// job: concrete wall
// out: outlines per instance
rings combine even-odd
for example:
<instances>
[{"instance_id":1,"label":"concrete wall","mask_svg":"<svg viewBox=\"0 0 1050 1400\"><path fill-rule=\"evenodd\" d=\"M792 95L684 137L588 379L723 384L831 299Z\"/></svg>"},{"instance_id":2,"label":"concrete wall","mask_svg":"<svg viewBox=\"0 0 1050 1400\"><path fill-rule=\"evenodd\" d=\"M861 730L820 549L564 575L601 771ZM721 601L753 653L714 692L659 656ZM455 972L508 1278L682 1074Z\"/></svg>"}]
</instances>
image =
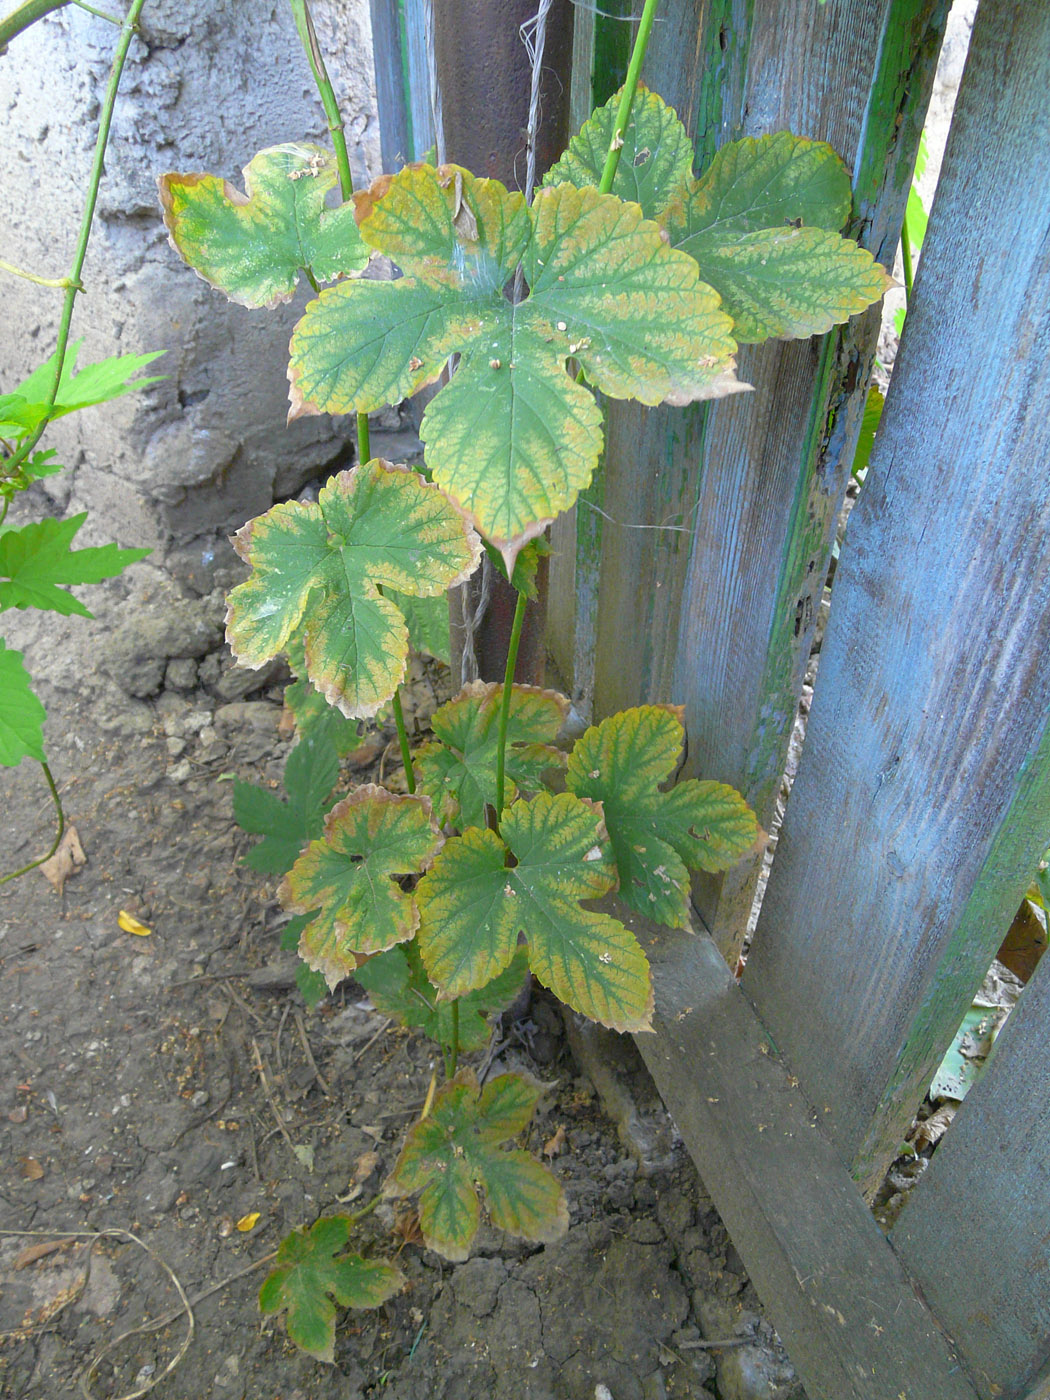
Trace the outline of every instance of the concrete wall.
<instances>
[{"instance_id":1,"label":"concrete wall","mask_svg":"<svg viewBox=\"0 0 1050 1400\"><path fill-rule=\"evenodd\" d=\"M45 441L71 469L45 484L56 505L93 511L100 536L155 547L153 558L203 588L221 536L337 462L348 460L353 429L350 419L309 418L285 427L287 345L307 293L275 311L249 311L229 303L182 264L167 242L157 203L156 178L162 172L205 170L234 180L257 149L288 139L327 140L324 118L286 0L149 0L125 70L85 274L87 293L78 298L73 330L85 339L80 362L122 352L168 351L155 367L170 378L144 393L52 424ZM64 276L72 255L116 32L112 25L70 5L14 39L0 66L0 258L43 275ZM314 20L344 114L356 184L379 173L379 149L367 0L313 0ZM9 390L53 348L61 294L0 272L0 391Z\"/></svg>"}]
</instances>

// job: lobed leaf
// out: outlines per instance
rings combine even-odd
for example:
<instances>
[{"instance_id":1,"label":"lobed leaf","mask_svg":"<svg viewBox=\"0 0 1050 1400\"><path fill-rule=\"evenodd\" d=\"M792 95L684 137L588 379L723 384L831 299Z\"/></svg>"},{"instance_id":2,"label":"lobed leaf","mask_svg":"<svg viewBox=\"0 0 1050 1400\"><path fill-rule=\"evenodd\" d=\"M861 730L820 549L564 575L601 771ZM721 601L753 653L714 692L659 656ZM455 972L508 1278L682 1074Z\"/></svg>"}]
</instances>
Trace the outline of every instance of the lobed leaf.
<instances>
[{"instance_id":1,"label":"lobed leaf","mask_svg":"<svg viewBox=\"0 0 1050 1400\"><path fill-rule=\"evenodd\" d=\"M623 711L587 730L575 744L566 769L566 788L579 797L601 803L619 875L621 898L639 913L672 926L689 926L689 870L720 871L734 864L754 845L758 832L756 817L737 791L718 782L687 780L663 793L658 785L670 778L680 758L685 732L678 713L671 707L645 706Z\"/></svg>"},{"instance_id":2,"label":"lobed leaf","mask_svg":"<svg viewBox=\"0 0 1050 1400\"><path fill-rule=\"evenodd\" d=\"M723 145L702 178L683 187L662 217L672 246L696 258L701 277L717 290L733 321L733 333L740 342L757 342L771 337L802 338L823 332L876 302L893 283L868 252L837 233L851 213L851 188L845 165L829 145L782 132Z\"/></svg>"},{"instance_id":3,"label":"lobed leaf","mask_svg":"<svg viewBox=\"0 0 1050 1400\"><path fill-rule=\"evenodd\" d=\"M567 360L576 356L599 388L615 396L686 402L739 389L732 373L734 344L716 296L698 281L694 262L668 249L655 226L622 200L563 184L539 191L531 209L495 181L480 180L459 167L415 165L383 179L356 200L363 238L402 266L407 275L392 283L356 281L325 290L307 308L292 338L290 369L292 416L309 412L365 412L404 397L437 377L453 351L462 353L458 372L428 407L421 430L434 479L502 552L509 572L519 549L573 502L594 471L601 448L600 413L592 397L567 372ZM504 294L504 286L520 266L531 294L515 305Z\"/></svg>"},{"instance_id":4,"label":"lobed leaf","mask_svg":"<svg viewBox=\"0 0 1050 1400\"><path fill-rule=\"evenodd\" d=\"M645 218L657 220L691 173L693 149L678 115L656 94L639 87L633 101L628 124L621 134L622 145L611 194L638 204ZM621 95L619 91L589 117L558 162L544 175L544 186L566 183L579 187L599 185L612 139Z\"/></svg>"},{"instance_id":5,"label":"lobed leaf","mask_svg":"<svg viewBox=\"0 0 1050 1400\"><path fill-rule=\"evenodd\" d=\"M70 344L64 357L54 405L49 410L48 403L58 357L57 350L22 382L14 393L0 397L0 437L21 437L31 435L45 418L54 419L75 411L100 404L161 381L165 376L155 376L139 379L132 378L166 351L109 357L77 370L76 363L83 341L78 340Z\"/></svg>"},{"instance_id":6,"label":"lobed leaf","mask_svg":"<svg viewBox=\"0 0 1050 1400\"><path fill-rule=\"evenodd\" d=\"M461 828L484 825L486 805L495 807L499 717L503 692L501 684L474 681L434 713L430 724L438 740L420 747L415 759L418 788L429 796L440 821L453 823ZM563 753L552 746L568 714L569 700L553 691L514 685L511 693L505 758L508 804L515 798L519 786L532 791L539 789L543 772L564 763Z\"/></svg>"},{"instance_id":7,"label":"lobed leaf","mask_svg":"<svg viewBox=\"0 0 1050 1400\"><path fill-rule=\"evenodd\" d=\"M426 1245L454 1262L466 1260L480 1221L479 1191L484 1194L488 1214L494 1226L530 1240L547 1243L562 1237L568 1226L567 1202L560 1184L546 1168L521 1149L503 1151L500 1144L522 1132L532 1117L541 1088L512 1073L498 1077L479 1090L475 1075L464 1070L437 1094L429 1115L411 1128L387 1188L395 1195L420 1192L420 1224Z\"/></svg>"},{"instance_id":8,"label":"lobed leaf","mask_svg":"<svg viewBox=\"0 0 1050 1400\"><path fill-rule=\"evenodd\" d=\"M26 756L43 763L46 757L43 745L43 724L46 718L46 710L34 693L20 652L7 649L5 642L0 637L0 766L17 766Z\"/></svg>"},{"instance_id":9,"label":"lobed leaf","mask_svg":"<svg viewBox=\"0 0 1050 1400\"><path fill-rule=\"evenodd\" d=\"M123 549L114 544L73 550L72 541L88 516L83 512L63 520L48 518L0 532L0 608L34 608L91 617L90 611L73 595L65 591L64 585L96 583L119 574L127 567L150 553L150 549Z\"/></svg>"},{"instance_id":10,"label":"lobed leaf","mask_svg":"<svg viewBox=\"0 0 1050 1400\"><path fill-rule=\"evenodd\" d=\"M383 585L417 597L437 596L473 572L480 555L480 542L443 493L416 474L377 460L335 477L322 488L317 503L283 503L242 528L234 539L240 554L252 565L252 576L229 593L226 636L237 659L256 668L285 648L301 627L306 673L317 690L349 718L372 716L393 694L404 675L409 631L398 607L378 591Z\"/></svg>"},{"instance_id":11,"label":"lobed leaf","mask_svg":"<svg viewBox=\"0 0 1050 1400\"><path fill-rule=\"evenodd\" d=\"M338 756L329 734L316 731L302 738L288 756L283 775L283 783L289 800L282 800L277 794L262 786L235 780L233 795L234 820L247 832L264 838L242 858L244 864L259 872L283 875L290 870L303 847L321 834L330 794L339 776Z\"/></svg>"},{"instance_id":12,"label":"lobed leaf","mask_svg":"<svg viewBox=\"0 0 1050 1400\"><path fill-rule=\"evenodd\" d=\"M252 308L271 307L290 300L302 270L318 283L364 269L370 256L358 232L351 202L329 210L325 198L338 184L338 171L333 154L316 145L290 143L259 151L244 169L244 194L221 178L206 174L166 174L158 180L165 221L172 246L203 279L239 304Z\"/></svg>"},{"instance_id":13,"label":"lobed leaf","mask_svg":"<svg viewBox=\"0 0 1050 1400\"><path fill-rule=\"evenodd\" d=\"M348 719L325 699L310 682L307 675L304 649L300 638L293 636L290 640L287 649L289 663L297 678L284 691L284 704L294 721L296 731L301 741L313 736L321 736L323 741L332 747L340 759L358 747L361 741L357 723Z\"/></svg>"},{"instance_id":14,"label":"lobed leaf","mask_svg":"<svg viewBox=\"0 0 1050 1400\"><path fill-rule=\"evenodd\" d=\"M259 1292L259 1306L264 1315L285 1311L288 1336L301 1350L321 1361L333 1363L335 1307L376 1308L404 1287L404 1276L390 1263L364 1259L359 1255L341 1253L348 1241L353 1222L349 1216L324 1216L308 1229L298 1227L280 1243L274 1268L265 1279Z\"/></svg>"},{"instance_id":15,"label":"lobed leaf","mask_svg":"<svg viewBox=\"0 0 1050 1400\"><path fill-rule=\"evenodd\" d=\"M531 971L562 1001L593 1020L619 1030L648 1030L654 1001L648 963L634 935L610 914L584 909L580 901L600 898L616 886L615 868L608 856L600 810L569 793L554 796L543 792L529 802L519 801L505 811L501 823L503 840L492 831L471 828L448 841L417 889L420 951L429 976L447 998L481 987L509 964L522 935L527 942ZM504 839L516 863L508 868Z\"/></svg>"},{"instance_id":16,"label":"lobed leaf","mask_svg":"<svg viewBox=\"0 0 1050 1400\"><path fill-rule=\"evenodd\" d=\"M420 919L413 898L397 885L396 879L419 871L429 865L442 841L426 797L398 796L372 784L362 786L340 802L327 814L322 837L304 849L280 887L279 896L284 907L294 912L312 915L300 937L299 952L308 965L324 974L331 988L356 969L360 959L413 937Z\"/></svg>"},{"instance_id":17,"label":"lobed leaf","mask_svg":"<svg viewBox=\"0 0 1050 1400\"><path fill-rule=\"evenodd\" d=\"M443 1047L450 1047L454 1041L451 1002L439 1000L439 993L427 976L415 940L396 946L364 962L354 974L355 980L368 991L376 1010L407 1027L417 1028ZM482 1048L488 1041L490 1015L504 1009L520 991L528 974L527 955L520 949L502 973L483 987L459 998L458 1046L465 1053Z\"/></svg>"}]
</instances>

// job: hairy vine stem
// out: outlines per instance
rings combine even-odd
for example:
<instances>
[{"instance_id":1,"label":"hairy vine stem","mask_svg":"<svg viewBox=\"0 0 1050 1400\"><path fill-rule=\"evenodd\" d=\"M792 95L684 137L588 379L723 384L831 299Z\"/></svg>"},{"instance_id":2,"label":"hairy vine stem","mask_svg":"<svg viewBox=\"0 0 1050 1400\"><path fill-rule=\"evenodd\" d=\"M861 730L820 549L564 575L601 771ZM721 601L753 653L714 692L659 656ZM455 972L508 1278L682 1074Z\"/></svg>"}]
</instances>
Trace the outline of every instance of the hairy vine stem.
<instances>
[{"instance_id":1,"label":"hairy vine stem","mask_svg":"<svg viewBox=\"0 0 1050 1400\"><path fill-rule=\"evenodd\" d=\"M611 192L622 149L623 133L627 126L644 59L655 17L658 0L645 0L618 108L611 139L598 189L600 193L606 194Z\"/></svg>"},{"instance_id":2,"label":"hairy vine stem","mask_svg":"<svg viewBox=\"0 0 1050 1400\"><path fill-rule=\"evenodd\" d=\"M514 675L528 596L519 590L512 624L499 717L498 734L496 783L496 823L498 829L505 803L506 775L506 753L507 733Z\"/></svg>"},{"instance_id":3,"label":"hairy vine stem","mask_svg":"<svg viewBox=\"0 0 1050 1400\"><path fill-rule=\"evenodd\" d=\"M42 856L14 871L0 876L0 886L42 865L56 853L65 831L65 814L55 780L46 761L41 761L41 766L48 784L57 815L57 831L50 849Z\"/></svg>"}]
</instances>

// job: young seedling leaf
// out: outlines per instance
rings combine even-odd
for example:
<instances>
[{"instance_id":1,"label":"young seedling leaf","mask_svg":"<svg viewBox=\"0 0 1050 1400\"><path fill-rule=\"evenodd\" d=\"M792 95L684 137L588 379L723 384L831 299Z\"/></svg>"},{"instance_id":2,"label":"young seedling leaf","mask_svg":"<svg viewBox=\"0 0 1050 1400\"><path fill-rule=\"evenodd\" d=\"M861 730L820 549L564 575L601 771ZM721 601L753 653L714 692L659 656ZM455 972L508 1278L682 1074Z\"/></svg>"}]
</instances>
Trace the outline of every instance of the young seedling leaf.
<instances>
[{"instance_id":1,"label":"young seedling leaf","mask_svg":"<svg viewBox=\"0 0 1050 1400\"><path fill-rule=\"evenodd\" d=\"M851 209L850 181L844 165L830 146L782 132L754 139L748 138L722 146L702 178L685 185L662 217L672 246L690 254L698 263L701 277L718 291L733 321L733 333L740 342L757 342L771 337L800 338L822 333L878 300L893 283L868 252L838 234Z\"/></svg>"},{"instance_id":2,"label":"young seedling leaf","mask_svg":"<svg viewBox=\"0 0 1050 1400\"><path fill-rule=\"evenodd\" d=\"M0 397L0 437L29 436L47 416L54 419L79 410L100 404L161 381L165 375L137 379L133 377L166 352L121 355L104 359L77 371L76 363L82 343L78 339L69 346L65 355L54 405L49 412L47 405L57 362L57 350L31 373L13 394Z\"/></svg>"},{"instance_id":3,"label":"young seedling leaf","mask_svg":"<svg viewBox=\"0 0 1050 1400\"><path fill-rule=\"evenodd\" d=\"M620 712L587 731L576 742L566 769L566 787L578 797L601 803L619 874L621 899L640 913L671 926L688 926L689 869L711 871L727 870L753 846L758 832L756 817L737 791L719 782L688 780L663 793L658 785L670 778L680 758L685 732L679 717L670 707L645 706Z\"/></svg>"},{"instance_id":4,"label":"young seedling leaf","mask_svg":"<svg viewBox=\"0 0 1050 1400\"><path fill-rule=\"evenodd\" d=\"M379 952L412 937L419 923L414 900L396 882L396 878L420 871L430 863L441 842L428 798L394 795L375 785L364 785L335 806L326 818L322 838L314 841L303 851L280 887L279 896L284 907L298 913L314 913L300 937L299 952L313 969L323 972L331 989L356 968L360 957Z\"/></svg>"},{"instance_id":5,"label":"young seedling leaf","mask_svg":"<svg viewBox=\"0 0 1050 1400\"><path fill-rule=\"evenodd\" d=\"M114 544L73 550L72 541L88 516L83 512L63 520L48 518L0 532L0 609L29 607L91 617L90 611L62 586L95 583L120 574L126 567L150 554L150 549L123 549Z\"/></svg>"},{"instance_id":6,"label":"young seedling leaf","mask_svg":"<svg viewBox=\"0 0 1050 1400\"><path fill-rule=\"evenodd\" d=\"M611 192L620 198L638 203L645 218L657 220L691 173L693 153L687 134L676 113L657 94L640 88L635 95L626 129L622 133L620 156ZM567 183L579 187L599 185L612 139L621 95L618 91L606 104L595 111L571 141L566 152L544 177L544 185Z\"/></svg>"},{"instance_id":7,"label":"young seedling leaf","mask_svg":"<svg viewBox=\"0 0 1050 1400\"><path fill-rule=\"evenodd\" d=\"M471 1071L463 1071L439 1092L428 1116L411 1128L387 1188L392 1195L420 1192L420 1224L426 1245L456 1263L467 1258L480 1221L480 1190L493 1226L526 1239L549 1244L563 1235L568 1227L567 1203L561 1185L547 1169L522 1149L501 1150L501 1144L521 1133L532 1117L541 1088L514 1074L499 1076L480 1090Z\"/></svg>"},{"instance_id":8,"label":"young seedling leaf","mask_svg":"<svg viewBox=\"0 0 1050 1400\"><path fill-rule=\"evenodd\" d=\"M415 940L392 948L363 963L354 974L355 980L368 991L377 1011L407 1027L417 1028L446 1049L454 1042L451 1002L439 1000L439 992L428 979ZM459 1049L468 1053L485 1045L489 1035L489 1017L506 1007L520 991L528 974L527 954L519 948L505 970L482 988L459 998Z\"/></svg>"},{"instance_id":9,"label":"young seedling leaf","mask_svg":"<svg viewBox=\"0 0 1050 1400\"><path fill-rule=\"evenodd\" d=\"M517 555L512 576L508 574L501 554L486 542L483 542L486 553L501 576L508 579L516 591L525 593L529 601L538 601L538 580L541 560L551 555L551 546L545 536L540 535L522 548Z\"/></svg>"},{"instance_id":10,"label":"young seedling leaf","mask_svg":"<svg viewBox=\"0 0 1050 1400\"><path fill-rule=\"evenodd\" d=\"M507 867L505 845L493 831L472 828L449 840L418 887L420 953L430 978L448 998L480 987L507 967L522 935L526 938L531 970L563 1003L614 1030L648 1030L654 1001L647 958L632 933L610 914L585 909L580 901L598 899L616 886L616 871L608 853L600 810L569 793L553 796L543 792L529 802L519 801L503 813L500 830L517 864Z\"/></svg>"},{"instance_id":11,"label":"young seedling leaf","mask_svg":"<svg viewBox=\"0 0 1050 1400\"><path fill-rule=\"evenodd\" d=\"M409 640L405 620L393 602L378 591L383 585L417 597L436 596L471 574L480 555L480 543L459 512L441 491L413 473L377 460L336 476L322 488L317 503L284 502L242 528L234 539L239 552L253 568L250 578L230 592L226 635L237 659L256 668L285 648L298 630L303 641L306 673L319 692L348 718L372 716L390 699L404 675Z\"/></svg>"},{"instance_id":12,"label":"young seedling leaf","mask_svg":"<svg viewBox=\"0 0 1050 1400\"><path fill-rule=\"evenodd\" d=\"M872 385L869 390L863 414L860 432L857 442L851 472L854 477L861 479L868 465L885 404L884 395L876 385Z\"/></svg>"},{"instance_id":13,"label":"young seedling leaf","mask_svg":"<svg viewBox=\"0 0 1050 1400\"><path fill-rule=\"evenodd\" d=\"M310 736L302 738L287 758L283 778L288 800L283 800L269 789L235 779L233 797L234 818L243 830L264 839L244 856L244 864L262 873L283 874L290 870L303 847L321 834L325 815L331 805L328 800L339 774L338 755L327 733L315 731Z\"/></svg>"},{"instance_id":14,"label":"young seedling leaf","mask_svg":"<svg viewBox=\"0 0 1050 1400\"><path fill-rule=\"evenodd\" d=\"M438 741L421 746L415 758L418 787L431 798L439 820L462 828L485 825L485 805L495 806L499 717L503 688L500 684L474 681L434 713L431 724ZM507 803L513 801L519 787L536 792L543 772L564 765L564 755L552 745L568 713L569 700L553 691L514 685L512 690L508 720L506 757Z\"/></svg>"},{"instance_id":15,"label":"young seedling leaf","mask_svg":"<svg viewBox=\"0 0 1050 1400\"><path fill-rule=\"evenodd\" d=\"M495 181L480 180L458 167L417 165L383 179L357 201L363 239L398 262L407 275L395 282L353 281L326 290L309 305L293 336L290 369L292 413L369 411L407 395L438 376L453 351L461 354L458 372L427 408L421 429L434 479L503 553L510 570L518 549L572 503L593 472L601 447L600 414L593 397L566 372L573 356L596 386L613 396L683 403L740 389L732 372L735 344L715 294L697 279L695 262L677 256L635 205L565 184L539 191L531 209ZM515 305L504 294L504 286L520 264L531 294Z\"/></svg>"},{"instance_id":16,"label":"young seedling leaf","mask_svg":"<svg viewBox=\"0 0 1050 1400\"><path fill-rule=\"evenodd\" d=\"M17 766L26 756L44 763L43 726L46 715L45 708L34 693L20 652L7 649L5 642L0 638L0 766Z\"/></svg>"},{"instance_id":17,"label":"young seedling leaf","mask_svg":"<svg viewBox=\"0 0 1050 1400\"><path fill-rule=\"evenodd\" d=\"M364 269L370 256L358 233L351 202L329 210L325 197L339 183L334 155L315 145L290 143L260 151L244 169L245 195L221 178L205 174L167 174L158 181L164 218L172 246L199 275L231 300L247 307L272 307L291 298L302 270L319 283Z\"/></svg>"},{"instance_id":18,"label":"young seedling leaf","mask_svg":"<svg viewBox=\"0 0 1050 1400\"><path fill-rule=\"evenodd\" d=\"M275 1267L264 1280L259 1293L259 1306L264 1315L285 1311L288 1336L303 1351L318 1360L333 1363L336 1305L361 1309L376 1308L403 1288L404 1276L391 1264L342 1253L350 1236L353 1221L345 1215L319 1218L309 1229L297 1228L278 1247Z\"/></svg>"}]
</instances>

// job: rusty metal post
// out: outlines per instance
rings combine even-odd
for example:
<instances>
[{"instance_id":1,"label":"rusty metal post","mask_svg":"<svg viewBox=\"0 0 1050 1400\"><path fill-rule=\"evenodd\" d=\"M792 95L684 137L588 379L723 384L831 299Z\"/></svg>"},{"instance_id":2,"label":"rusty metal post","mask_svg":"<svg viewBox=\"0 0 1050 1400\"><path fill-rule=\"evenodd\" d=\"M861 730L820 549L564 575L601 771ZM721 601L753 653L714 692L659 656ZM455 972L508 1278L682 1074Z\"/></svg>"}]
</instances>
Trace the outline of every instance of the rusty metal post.
<instances>
[{"instance_id":1,"label":"rusty metal post","mask_svg":"<svg viewBox=\"0 0 1050 1400\"><path fill-rule=\"evenodd\" d=\"M532 71L519 29L536 14L538 0L436 0L434 7L435 57L441 94L446 160L519 189L525 181L526 134ZM572 0L555 0L548 12L540 91L540 115L536 153L537 180L558 157L568 141L573 25ZM480 678L502 681L516 596L500 576L495 577L485 618L474 635ZM542 683L544 666L545 567L541 574L540 604L528 607L515 678L532 683ZM453 675L457 684L461 679L464 609L477 606L477 584L465 586L451 594Z\"/></svg>"}]
</instances>

